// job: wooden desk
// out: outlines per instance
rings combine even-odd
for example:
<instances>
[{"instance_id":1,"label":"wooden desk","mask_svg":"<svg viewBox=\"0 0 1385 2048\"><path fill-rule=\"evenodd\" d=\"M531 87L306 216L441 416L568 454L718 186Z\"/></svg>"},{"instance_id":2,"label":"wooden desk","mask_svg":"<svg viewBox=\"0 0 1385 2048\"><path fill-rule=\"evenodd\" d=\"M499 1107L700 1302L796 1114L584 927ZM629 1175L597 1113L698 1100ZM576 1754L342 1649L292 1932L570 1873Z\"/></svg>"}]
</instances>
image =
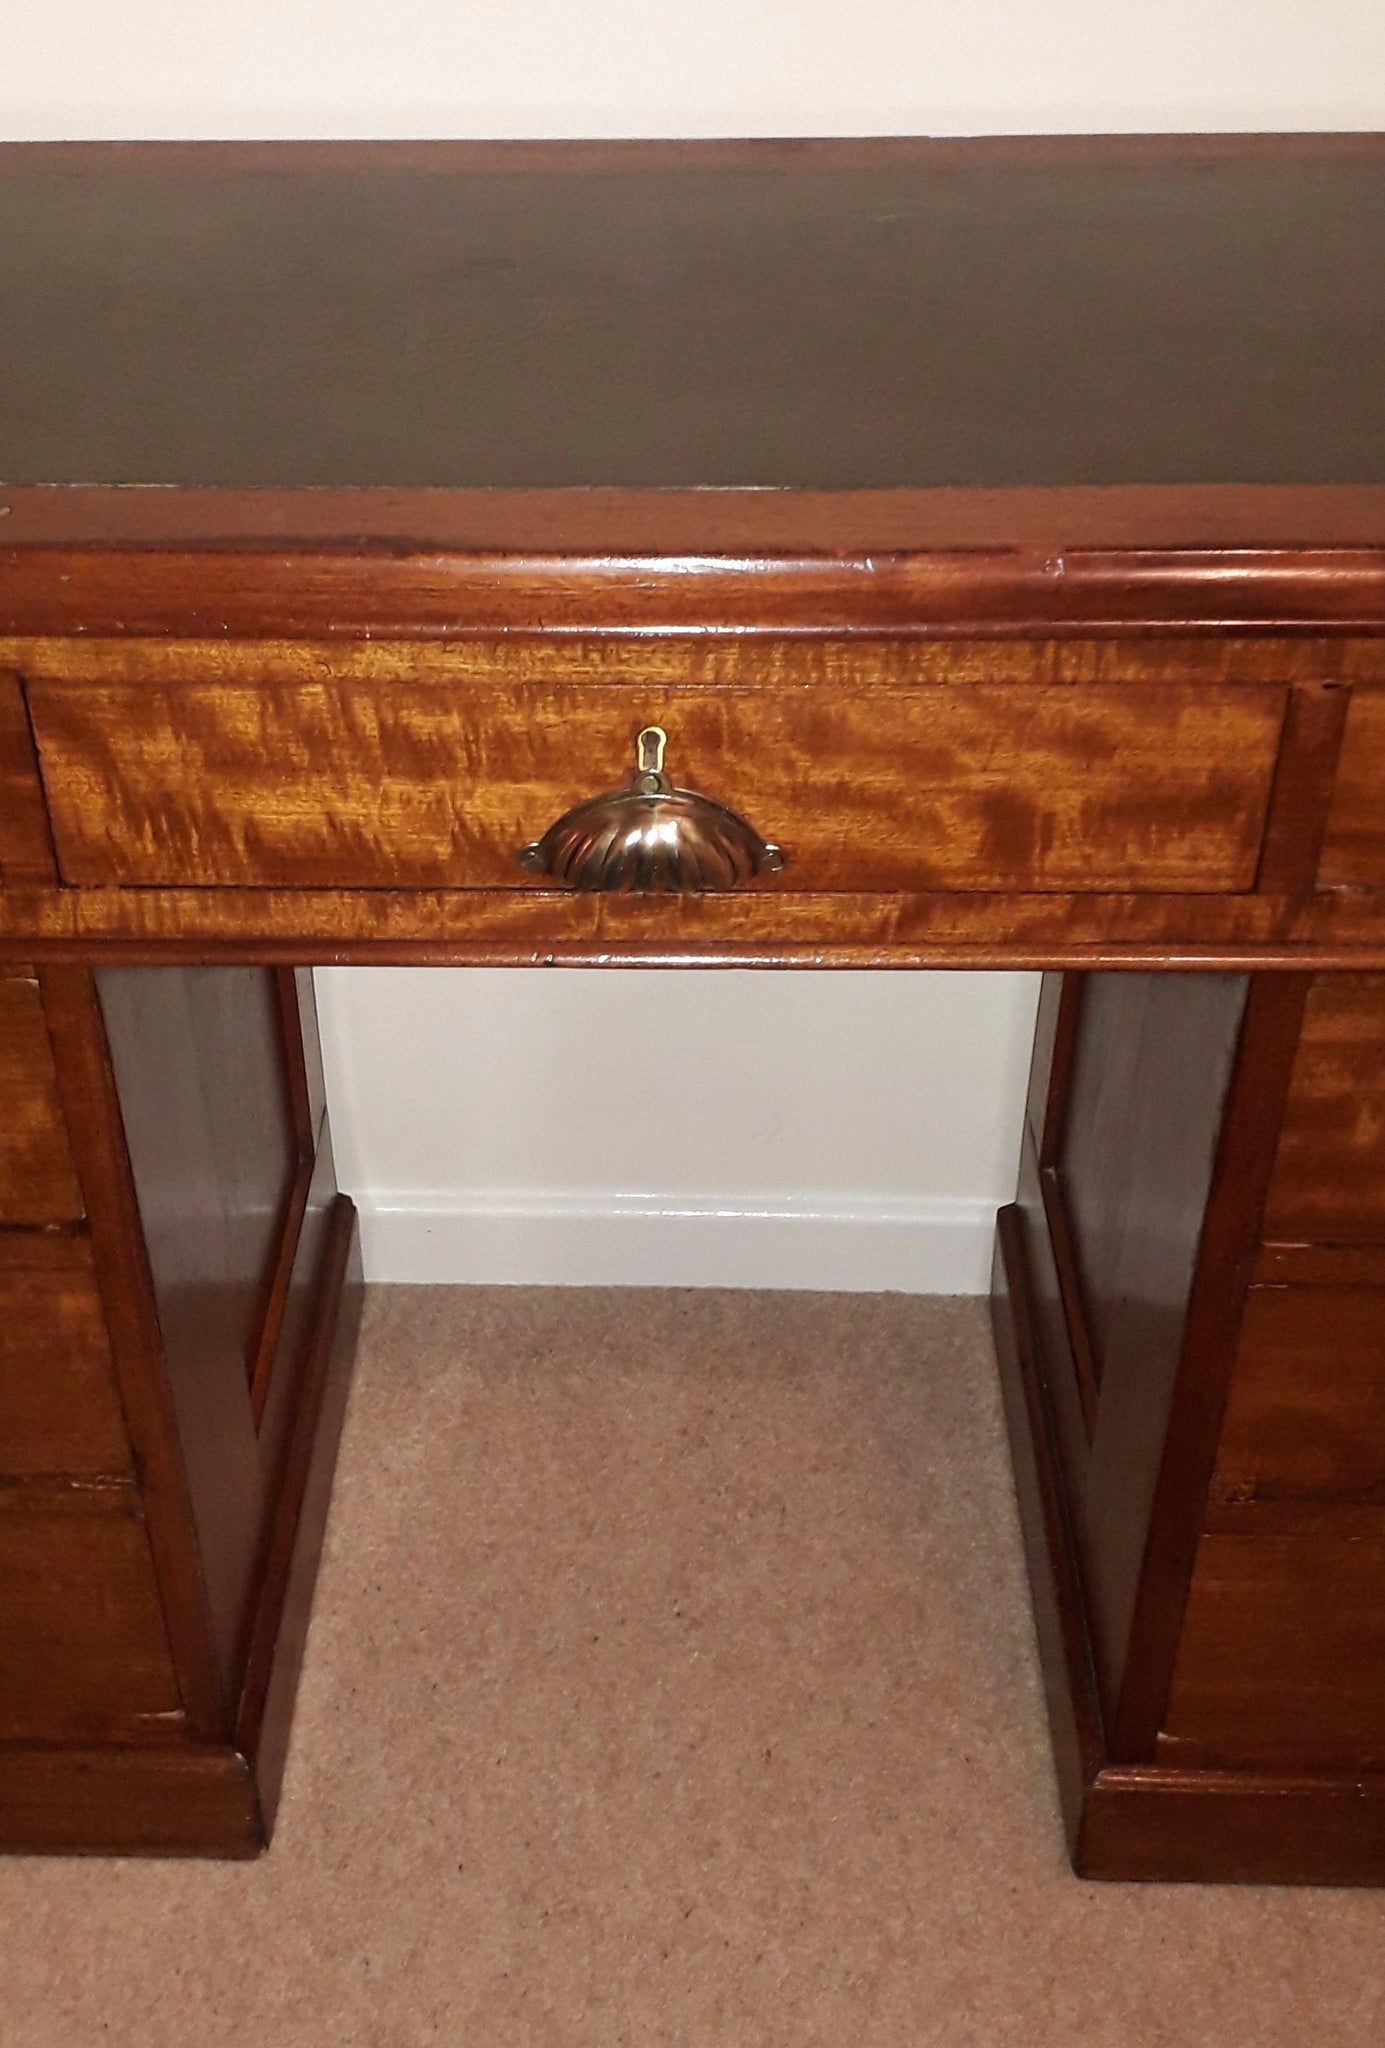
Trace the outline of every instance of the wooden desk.
<instances>
[{"instance_id":1,"label":"wooden desk","mask_svg":"<svg viewBox=\"0 0 1385 2048\"><path fill-rule=\"evenodd\" d=\"M253 1854L271 1827L360 1295L351 1204L336 1190L306 966L315 961L1045 967L1020 1200L1000 1217L996 1321L1060 1780L1077 1867L1090 1875L1381 1881L1385 1867L1385 152L1372 138L1300 140L559 146L11 147L0 154L0 1577L0 1841L13 1848Z\"/></svg>"}]
</instances>

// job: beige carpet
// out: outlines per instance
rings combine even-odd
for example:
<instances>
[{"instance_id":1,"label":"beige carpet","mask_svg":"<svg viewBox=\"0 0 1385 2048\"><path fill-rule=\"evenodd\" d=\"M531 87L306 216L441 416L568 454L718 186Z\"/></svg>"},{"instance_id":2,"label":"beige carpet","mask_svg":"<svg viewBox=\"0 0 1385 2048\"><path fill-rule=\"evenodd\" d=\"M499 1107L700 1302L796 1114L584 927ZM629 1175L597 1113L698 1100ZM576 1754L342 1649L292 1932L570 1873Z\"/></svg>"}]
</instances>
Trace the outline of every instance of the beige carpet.
<instances>
[{"instance_id":1,"label":"beige carpet","mask_svg":"<svg viewBox=\"0 0 1385 2048\"><path fill-rule=\"evenodd\" d=\"M1078 2048L1320 2048L1385 2040L1385 1893L1101 1887L1074 1881L1063 1862L990 1349L981 1305L893 1297L402 1289L372 1294L278 1836L259 1865L0 1862L0 2041L4 2048L200 2048L448 2042L463 2048L904 2048Z\"/></svg>"}]
</instances>

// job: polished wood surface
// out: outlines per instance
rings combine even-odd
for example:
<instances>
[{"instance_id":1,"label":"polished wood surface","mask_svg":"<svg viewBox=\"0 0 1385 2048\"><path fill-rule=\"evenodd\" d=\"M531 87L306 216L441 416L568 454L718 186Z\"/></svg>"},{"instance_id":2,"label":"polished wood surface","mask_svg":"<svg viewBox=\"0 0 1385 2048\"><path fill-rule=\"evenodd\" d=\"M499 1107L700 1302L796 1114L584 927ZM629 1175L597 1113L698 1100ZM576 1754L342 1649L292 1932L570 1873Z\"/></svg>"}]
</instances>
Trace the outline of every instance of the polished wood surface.
<instances>
[{"instance_id":1,"label":"polished wood surface","mask_svg":"<svg viewBox=\"0 0 1385 2048\"><path fill-rule=\"evenodd\" d=\"M1347 700L1382 673L1381 643L1359 638L988 640L661 634L648 638L531 633L450 643L46 639L11 643L23 670L67 885L11 887L0 904L0 949L51 958L120 939L136 959L174 958L193 939L229 958L264 958L264 946L296 945L298 956L494 961L691 959L845 965L1162 964L1174 956L1255 967L1277 958L1318 966L1385 959L1385 915L1377 892L1314 887ZM635 899L592 904L520 873L512 855L571 804L625 779L634 735L653 716L669 729L684 780L743 812L790 852L788 869L745 893L707 893L669 910Z\"/></svg>"},{"instance_id":2,"label":"polished wood surface","mask_svg":"<svg viewBox=\"0 0 1385 2048\"><path fill-rule=\"evenodd\" d=\"M545 681L543 660L531 681L466 690L325 680L282 688L185 679L169 688L34 684L30 699L61 875L69 885L506 889L534 885L514 856L569 807L628 780L637 731L654 722L666 729L674 779L740 812L787 853L783 885L796 891L1244 892L1254 884L1285 704L1283 689L1165 684L1080 690L1016 684L884 688L867 660L844 659L815 692L786 650L775 665L786 680L779 690L742 686L730 661L716 683L684 686L677 674L611 689L590 675L569 686Z\"/></svg>"},{"instance_id":3,"label":"polished wood surface","mask_svg":"<svg viewBox=\"0 0 1385 2048\"><path fill-rule=\"evenodd\" d=\"M310 996L292 973L253 968L138 974L60 968L18 982L43 1099L79 1197L62 1221L29 1218L0 1230L0 1848L250 1854L266 1840L277 1796L350 1358L359 1288L351 1204L337 1198Z\"/></svg>"},{"instance_id":4,"label":"polished wood surface","mask_svg":"<svg viewBox=\"0 0 1385 2048\"><path fill-rule=\"evenodd\" d=\"M1385 1632L1380 1617L1381 1560L1385 1557L1385 1474L1380 1447L1385 1411L1385 1298L1362 1260L1385 1241L1379 1089L1385 1034L1385 990L1374 976L1323 976L1309 990L1259 1237L1280 1255L1249 1293L1171 1687L1164 1744L1170 1756L1265 1763L1378 1765L1385 1761Z\"/></svg>"},{"instance_id":5,"label":"polished wood surface","mask_svg":"<svg viewBox=\"0 0 1385 2048\"><path fill-rule=\"evenodd\" d=\"M98 1488L58 1484L24 1489L0 1486L0 1742L140 1741L181 1734L184 1719L137 1489L127 1484Z\"/></svg>"},{"instance_id":6,"label":"polished wood surface","mask_svg":"<svg viewBox=\"0 0 1385 2048\"><path fill-rule=\"evenodd\" d=\"M59 1104L54 1063L36 981L31 978L0 975L0 1225L64 1223L81 1217L83 1206Z\"/></svg>"},{"instance_id":7,"label":"polished wood surface","mask_svg":"<svg viewBox=\"0 0 1385 2048\"><path fill-rule=\"evenodd\" d=\"M1264 1217L1263 1237L1271 1241L1385 1246L1385 1013L1378 980L1369 976L1320 976L1311 992Z\"/></svg>"},{"instance_id":8,"label":"polished wood surface","mask_svg":"<svg viewBox=\"0 0 1385 2048\"><path fill-rule=\"evenodd\" d=\"M149 973L112 969L98 976L101 1010L121 1103L122 1125L198 1537L209 1614L228 1691L235 1682L273 1469L265 1470L251 1412L250 1386L295 1161L274 978L260 969L167 969Z\"/></svg>"},{"instance_id":9,"label":"polished wood surface","mask_svg":"<svg viewBox=\"0 0 1385 2048\"><path fill-rule=\"evenodd\" d=\"M1255 1286L1250 1292L1213 1481L1212 1500L1226 1504L1284 1502L1369 1504L1385 1512L1385 1291L1367 1286Z\"/></svg>"},{"instance_id":10,"label":"polished wood surface","mask_svg":"<svg viewBox=\"0 0 1385 2048\"><path fill-rule=\"evenodd\" d=\"M1206 1282L1201 1255L1209 1206L1221 1200L1216 1141L1230 1097L1247 996L1241 977L1078 977L1062 993L1051 983L1045 1000L1067 1003L1071 1013L1055 1032L1038 1127L1026 1130L1018 1204L1027 1252L1026 1294L1041 1331L1048 1404L1085 1603L1086 1623L1112 1755L1140 1756L1167 1680L1168 1647L1151 1605L1151 1534L1166 1488L1165 1453L1181 1378L1202 1374L1201 1327L1225 1295L1223 1273ZM1183 1510L1190 1545L1200 1528L1197 1495Z\"/></svg>"},{"instance_id":11,"label":"polished wood surface","mask_svg":"<svg viewBox=\"0 0 1385 2048\"><path fill-rule=\"evenodd\" d=\"M1373 635L1385 624L1385 488L1375 487L1329 517L1313 496L1269 489L1266 510L1251 491L1210 526L1228 537L1210 542L1150 538L1180 532L1181 493L1093 493L1070 514L1067 492L1034 493L1019 514L975 518L968 491L946 492L917 519L872 510L874 493L823 495L810 523L787 494L701 492L671 517L660 492L612 494L582 518L567 511L564 492L538 493L507 549L503 502L492 534L462 548L431 536L454 521L428 510L399 522L361 508L358 533L285 546L270 508L257 520L258 493L239 494L205 538L206 518L189 511L190 534L179 533L182 492L131 493L169 503L142 521L164 538L143 543L123 491L2 493L10 518L0 550L0 634L30 636L73 633L371 638L459 637L479 631L782 631L1007 636L1047 629L1056 637L1183 628L1210 634L1238 626ZM49 545L43 535L58 520L29 510L36 495L42 508L67 502L80 545ZM464 523L474 536L486 535L487 493L475 493ZM314 493L301 492L292 517L310 532L331 514L313 515ZM1207 524L1194 493L1188 532ZM1022 544L1003 537L1017 525L1028 533ZM895 534L877 548L872 533Z\"/></svg>"},{"instance_id":12,"label":"polished wood surface","mask_svg":"<svg viewBox=\"0 0 1385 2048\"><path fill-rule=\"evenodd\" d=\"M23 881L51 881L56 873L23 689L16 676L0 672L0 887Z\"/></svg>"},{"instance_id":13,"label":"polished wood surface","mask_svg":"<svg viewBox=\"0 0 1385 2048\"><path fill-rule=\"evenodd\" d=\"M1385 995L1379 976L1253 977L1243 1016L1229 1009L1218 1034L1197 1036L1206 1001L1182 1000L1178 978L1102 978L1045 990L1019 1206L1004 1217L995 1314L1065 1805L1078 1867L1128 1875L1253 1876L1377 1883L1385 1872L1385 1642L1380 1594L1385 1546L1383 1293L1316 1268L1310 1285L1286 1261L1282 1285L1260 1279L1265 1239L1289 1217L1332 1229L1378 1179L1378 1166L1353 1161L1351 1123L1332 1127L1331 1102L1362 1098L1357 1138L1376 1135L1370 1102ZM1094 1493L1107 1418L1155 1483ZM1133 1605L1125 1667L1111 1677L1110 1584L1123 1569ZM1220 1801L1226 1840L1199 1839L1191 1814L1230 1779L1241 1796ZM1332 1818L1351 1774L1364 1804L1345 1838ZM1157 1799L1186 1806L1190 1826L1147 1829ZM1159 1288L1158 1268L1181 1252L1182 1289ZM1162 984L1169 1010L1157 1029L1141 1029ZM1322 1123L1321 1142L1305 1152L1293 1137Z\"/></svg>"},{"instance_id":14,"label":"polished wood surface","mask_svg":"<svg viewBox=\"0 0 1385 2048\"><path fill-rule=\"evenodd\" d=\"M1203 1537L1190 1586L1184 1632L1168 1702L1165 1752L1172 1762L1385 1771L1385 1623L1379 1594L1385 1578L1385 1531L1377 1517L1371 1529L1319 1527L1282 1534L1213 1532Z\"/></svg>"},{"instance_id":15,"label":"polished wood surface","mask_svg":"<svg viewBox=\"0 0 1385 2048\"><path fill-rule=\"evenodd\" d=\"M1385 688L1359 692L1352 703L1339 768L1337 787L1329 818L1322 867L1322 884L1328 887L1378 889L1385 885L1385 820L1379 795L1385 771Z\"/></svg>"},{"instance_id":16,"label":"polished wood surface","mask_svg":"<svg viewBox=\"0 0 1385 2048\"><path fill-rule=\"evenodd\" d=\"M52 1239L38 1241L44 1248L34 1257L30 1233L13 1232L0 1240L0 1480L61 1474L133 1478L132 1457L113 1376L107 1332L85 1240L56 1240L69 1257L59 1264L49 1249Z\"/></svg>"},{"instance_id":17,"label":"polished wood surface","mask_svg":"<svg viewBox=\"0 0 1385 2048\"><path fill-rule=\"evenodd\" d=\"M1019 1211L1010 1206L999 1217L993 1296L995 1334L1058 1784L1073 1867L1081 1876L1116 1879L1311 1884L1375 1883L1385 1867L1385 1772L1348 1768L1245 1769L1162 1761L1126 1763L1110 1760L1088 1641L1083 1591L1070 1540L1064 1485L1053 1455L1042 1334L1029 1284L1030 1259Z\"/></svg>"}]
</instances>

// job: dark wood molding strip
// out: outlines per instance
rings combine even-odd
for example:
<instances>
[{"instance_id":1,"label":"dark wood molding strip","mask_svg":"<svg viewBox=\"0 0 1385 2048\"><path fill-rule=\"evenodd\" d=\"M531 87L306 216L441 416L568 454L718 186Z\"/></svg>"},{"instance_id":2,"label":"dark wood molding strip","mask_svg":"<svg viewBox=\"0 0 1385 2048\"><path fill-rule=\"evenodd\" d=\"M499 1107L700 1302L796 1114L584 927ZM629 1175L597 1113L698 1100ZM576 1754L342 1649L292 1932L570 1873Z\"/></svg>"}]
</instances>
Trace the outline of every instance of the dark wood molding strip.
<instances>
[{"instance_id":1,"label":"dark wood molding strip","mask_svg":"<svg viewBox=\"0 0 1385 2048\"><path fill-rule=\"evenodd\" d=\"M1301 906L1261 896L939 895L801 895L769 889L663 900L540 891L287 891L275 889L20 889L0 897L0 962L125 961L131 964L185 963L191 946L206 963L562 965L610 964L818 966L1193 969L1385 970L1385 898L1366 892L1322 895Z\"/></svg>"},{"instance_id":2,"label":"dark wood molding strip","mask_svg":"<svg viewBox=\"0 0 1385 2048\"><path fill-rule=\"evenodd\" d=\"M264 1828L272 1828L287 1751L290 1725L326 1521L332 1476L346 1407L363 1293L356 1211L348 1197L338 1195L331 1212L319 1270L313 1327L296 1397L296 1408L261 1570L236 1731L237 1746L253 1758Z\"/></svg>"},{"instance_id":3,"label":"dark wood molding strip","mask_svg":"<svg viewBox=\"0 0 1385 2048\"><path fill-rule=\"evenodd\" d=\"M1385 1775L1345 1773L1318 1776L1108 1765L1092 1783L1073 1857L1078 1876L1162 1882L1347 1885L1376 1885L1385 1855Z\"/></svg>"},{"instance_id":4,"label":"dark wood molding strip","mask_svg":"<svg viewBox=\"0 0 1385 2048\"><path fill-rule=\"evenodd\" d=\"M854 544L842 556L731 555L717 550L710 538L703 552L585 555L372 553L286 548L271 553L228 549L9 547L0 552L0 633L19 636L80 634L359 638L368 635L421 638L510 629L645 634L658 631L932 634L949 638L1038 631L1092 637L1168 627L1206 631L1274 627L1278 632L1377 631L1385 626L1385 547L1047 551L1015 548L863 553Z\"/></svg>"},{"instance_id":5,"label":"dark wood molding strip","mask_svg":"<svg viewBox=\"0 0 1385 2048\"><path fill-rule=\"evenodd\" d=\"M298 1004L298 975L292 967L274 969L274 986L285 1072L288 1112L296 1165L275 1232L276 1251L264 1276L264 1295L247 1364L253 1421L258 1430L267 1398L281 1326L314 1173L320 1118L314 1119Z\"/></svg>"},{"instance_id":6,"label":"dark wood molding strip","mask_svg":"<svg viewBox=\"0 0 1385 2048\"><path fill-rule=\"evenodd\" d=\"M1059 1791L1070 1849L1081 1834L1086 1787L1095 1779L1105 1759L1105 1740L1096 1674L1073 1538L1068 1525L1037 1334L1022 1213L1014 1205L999 1211L994 1264L992 1319Z\"/></svg>"},{"instance_id":7,"label":"dark wood molding strip","mask_svg":"<svg viewBox=\"0 0 1385 2048\"><path fill-rule=\"evenodd\" d=\"M166 1855L247 1858L260 1854L267 1841L249 1765L233 1751L149 1746L87 1749L0 1745L0 1852L23 1854Z\"/></svg>"}]
</instances>

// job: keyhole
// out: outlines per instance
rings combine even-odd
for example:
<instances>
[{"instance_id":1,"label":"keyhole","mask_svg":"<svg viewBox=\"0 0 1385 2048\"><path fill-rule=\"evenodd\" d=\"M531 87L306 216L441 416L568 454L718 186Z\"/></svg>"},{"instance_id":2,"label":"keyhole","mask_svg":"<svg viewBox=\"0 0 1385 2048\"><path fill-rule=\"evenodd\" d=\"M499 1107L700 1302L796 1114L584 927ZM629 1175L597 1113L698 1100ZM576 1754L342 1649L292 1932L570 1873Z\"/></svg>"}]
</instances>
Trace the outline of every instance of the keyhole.
<instances>
[{"instance_id":1,"label":"keyhole","mask_svg":"<svg viewBox=\"0 0 1385 2048\"><path fill-rule=\"evenodd\" d=\"M637 765L640 773L661 774L667 739L665 731L656 725L642 729L637 738Z\"/></svg>"}]
</instances>

